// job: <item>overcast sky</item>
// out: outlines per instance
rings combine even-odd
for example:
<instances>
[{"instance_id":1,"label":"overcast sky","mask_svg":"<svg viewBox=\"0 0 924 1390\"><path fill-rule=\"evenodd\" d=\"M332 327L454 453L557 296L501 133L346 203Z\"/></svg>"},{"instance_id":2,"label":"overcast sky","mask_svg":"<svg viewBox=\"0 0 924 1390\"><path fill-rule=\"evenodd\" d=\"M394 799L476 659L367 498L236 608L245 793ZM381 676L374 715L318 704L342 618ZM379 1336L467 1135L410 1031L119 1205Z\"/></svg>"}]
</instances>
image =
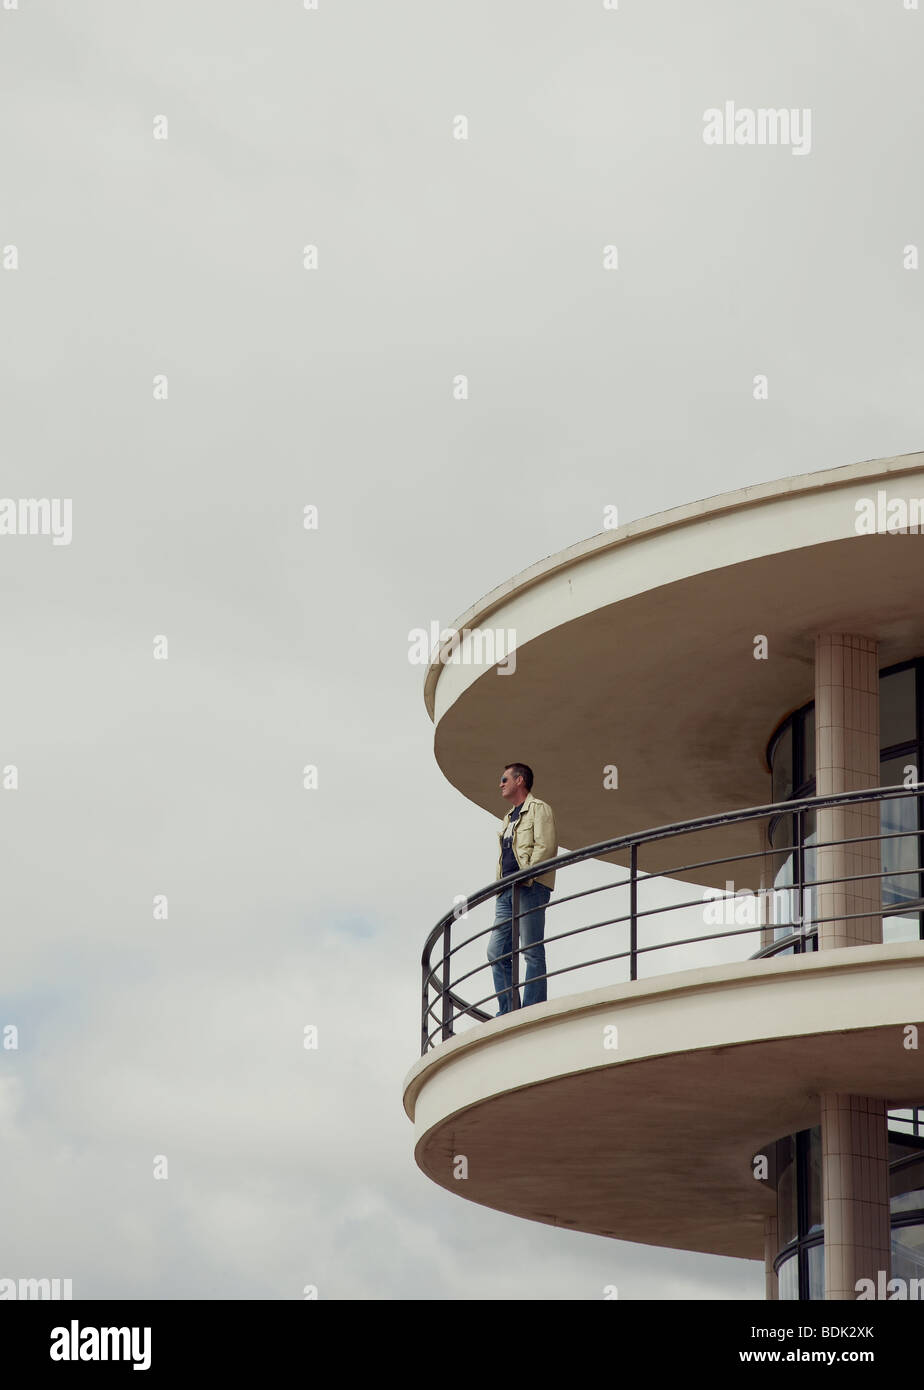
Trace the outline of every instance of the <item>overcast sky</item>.
<instances>
[{"instance_id":1,"label":"overcast sky","mask_svg":"<svg viewBox=\"0 0 924 1390\"><path fill-rule=\"evenodd\" d=\"M296 1298L312 1283L322 1298L595 1299L612 1283L624 1298L761 1298L762 1265L652 1249L546 1228L474 1206L431 1184L415 1167L401 1084L418 1051L419 952L427 931L454 899L494 876L496 822L445 783L435 764L421 668L408 662L408 630L451 621L491 588L540 558L601 530L607 504L625 521L743 485L924 448L923 273L903 268L904 247L924 243L922 150L924 15L895 0L623 0L611 11L598 0L318 0L158 0L0 0L0 323L3 496L73 499L71 544L29 534L0 536L3 625L0 767L18 769L19 788L0 790L2 948L0 1027L16 1025L20 1047L0 1051L1 1277L72 1277L75 1297ZM705 145L703 111L726 104L812 110L811 148ZM468 376L469 399L452 399L456 375ZM754 400L754 375L767 375L768 400Z\"/></svg>"}]
</instances>

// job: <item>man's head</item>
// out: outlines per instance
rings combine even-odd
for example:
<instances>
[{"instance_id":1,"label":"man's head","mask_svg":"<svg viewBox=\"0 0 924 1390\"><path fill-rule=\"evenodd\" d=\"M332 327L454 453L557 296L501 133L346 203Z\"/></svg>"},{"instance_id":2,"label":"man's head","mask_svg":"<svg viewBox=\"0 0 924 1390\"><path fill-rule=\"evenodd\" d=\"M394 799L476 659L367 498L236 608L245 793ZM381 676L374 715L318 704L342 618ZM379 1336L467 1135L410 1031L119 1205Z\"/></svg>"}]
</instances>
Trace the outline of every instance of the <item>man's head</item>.
<instances>
[{"instance_id":1,"label":"man's head","mask_svg":"<svg viewBox=\"0 0 924 1390\"><path fill-rule=\"evenodd\" d=\"M504 799L514 806L522 804L533 785L533 772L528 765L520 763L512 763L505 766L500 782L500 790Z\"/></svg>"}]
</instances>

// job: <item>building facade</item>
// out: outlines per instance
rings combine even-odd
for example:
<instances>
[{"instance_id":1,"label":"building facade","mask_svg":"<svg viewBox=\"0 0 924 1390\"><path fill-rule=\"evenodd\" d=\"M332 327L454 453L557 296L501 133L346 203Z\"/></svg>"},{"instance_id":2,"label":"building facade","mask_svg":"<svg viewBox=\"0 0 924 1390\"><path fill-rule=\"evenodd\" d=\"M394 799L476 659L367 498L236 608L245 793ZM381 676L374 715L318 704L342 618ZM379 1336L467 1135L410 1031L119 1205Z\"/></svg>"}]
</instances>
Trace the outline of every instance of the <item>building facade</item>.
<instances>
[{"instance_id":1,"label":"building facade","mask_svg":"<svg viewBox=\"0 0 924 1390\"><path fill-rule=\"evenodd\" d=\"M423 1172L457 1195L525 1218L637 1242L764 1260L768 1298L914 1297L924 1286L924 1090L919 1037L924 1016L924 867L921 856L924 725L924 455L906 455L742 489L604 532L515 576L462 616L434 654L424 688L440 769L466 797L498 816L498 771L514 756L535 768L537 793L554 807L560 845L555 893L546 916L548 1001L498 1017L483 952L499 885L488 882L442 918L427 938L422 957L422 1054L405 1081L405 1108L415 1127L415 1157ZM507 660L485 664L486 632L505 632Z\"/></svg>"}]
</instances>

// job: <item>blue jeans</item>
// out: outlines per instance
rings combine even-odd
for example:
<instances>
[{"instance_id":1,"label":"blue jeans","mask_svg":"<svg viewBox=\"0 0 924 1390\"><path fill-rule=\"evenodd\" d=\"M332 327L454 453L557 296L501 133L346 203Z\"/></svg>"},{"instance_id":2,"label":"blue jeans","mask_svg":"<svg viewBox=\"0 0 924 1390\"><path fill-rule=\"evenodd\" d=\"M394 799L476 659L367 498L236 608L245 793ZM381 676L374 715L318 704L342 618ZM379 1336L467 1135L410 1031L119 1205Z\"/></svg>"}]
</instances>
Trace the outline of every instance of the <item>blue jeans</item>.
<instances>
[{"instance_id":1,"label":"blue jeans","mask_svg":"<svg viewBox=\"0 0 924 1390\"><path fill-rule=\"evenodd\" d=\"M519 971L522 975L522 959L526 962L523 1007L547 1001L547 980L535 978L546 974L545 946L543 941L545 910L552 892L548 887L534 882L528 887L519 885L519 941L521 949ZM487 957L492 967L495 990L499 1004L498 1017L520 1006L519 991L512 991L512 964L509 953L512 949L512 886L502 890L497 899L494 928L488 940ZM499 959L506 954L508 959Z\"/></svg>"}]
</instances>

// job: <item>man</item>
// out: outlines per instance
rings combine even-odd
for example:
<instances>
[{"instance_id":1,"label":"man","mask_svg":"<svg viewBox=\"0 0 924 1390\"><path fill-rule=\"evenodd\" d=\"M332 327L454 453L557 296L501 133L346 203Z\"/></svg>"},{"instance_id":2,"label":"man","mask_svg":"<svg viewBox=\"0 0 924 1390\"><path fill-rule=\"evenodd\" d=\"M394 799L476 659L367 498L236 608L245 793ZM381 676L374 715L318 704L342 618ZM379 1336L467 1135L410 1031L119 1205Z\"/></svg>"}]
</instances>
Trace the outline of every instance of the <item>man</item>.
<instances>
[{"instance_id":1,"label":"man","mask_svg":"<svg viewBox=\"0 0 924 1390\"><path fill-rule=\"evenodd\" d=\"M496 878L500 879L536 863L555 857L558 850L553 812L548 804L532 795L533 773L528 765L513 762L505 767L500 782L501 795L510 806L499 833L500 847ZM545 912L554 885L555 873L551 871L519 883L519 944L525 948L520 955L520 974L525 956L525 982L523 1008L547 1000L546 973L545 949L543 940ZM519 991L512 991L512 885L498 894L493 932L489 936L487 956L491 965L499 1006L498 1017L520 1006Z\"/></svg>"}]
</instances>

